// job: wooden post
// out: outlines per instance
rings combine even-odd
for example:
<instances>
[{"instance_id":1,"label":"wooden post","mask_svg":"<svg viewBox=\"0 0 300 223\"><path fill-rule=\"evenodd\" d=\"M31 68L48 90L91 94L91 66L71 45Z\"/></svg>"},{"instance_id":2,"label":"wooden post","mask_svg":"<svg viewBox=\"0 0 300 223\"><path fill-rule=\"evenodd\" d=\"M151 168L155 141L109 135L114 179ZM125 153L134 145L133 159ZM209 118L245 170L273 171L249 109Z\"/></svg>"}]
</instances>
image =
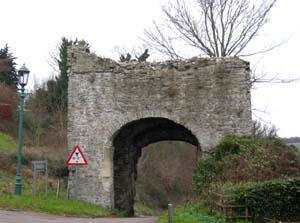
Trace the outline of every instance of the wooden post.
<instances>
[{"instance_id":1,"label":"wooden post","mask_svg":"<svg viewBox=\"0 0 300 223\"><path fill-rule=\"evenodd\" d=\"M68 201L70 199L69 195L70 187L69 179L68 178L67 185L67 190L66 197Z\"/></svg>"},{"instance_id":2,"label":"wooden post","mask_svg":"<svg viewBox=\"0 0 300 223\"><path fill-rule=\"evenodd\" d=\"M56 195L56 199L59 199L60 195L60 187L61 183L61 179L59 176L58 180L57 189Z\"/></svg>"},{"instance_id":3,"label":"wooden post","mask_svg":"<svg viewBox=\"0 0 300 223\"><path fill-rule=\"evenodd\" d=\"M36 194L36 171L33 171L33 196L37 195Z\"/></svg>"},{"instance_id":4,"label":"wooden post","mask_svg":"<svg viewBox=\"0 0 300 223\"><path fill-rule=\"evenodd\" d=\"M45 162L45 196L47 196L48 192L48 170L47 159Z\"/></svg>"}]
</instances>

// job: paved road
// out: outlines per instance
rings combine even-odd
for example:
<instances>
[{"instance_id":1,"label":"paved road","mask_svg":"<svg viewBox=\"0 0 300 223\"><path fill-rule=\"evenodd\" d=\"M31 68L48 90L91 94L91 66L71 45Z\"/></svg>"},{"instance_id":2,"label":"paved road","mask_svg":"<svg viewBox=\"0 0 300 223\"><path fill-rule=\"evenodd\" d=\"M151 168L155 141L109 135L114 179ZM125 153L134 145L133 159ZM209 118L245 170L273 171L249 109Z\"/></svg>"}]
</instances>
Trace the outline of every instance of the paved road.
<instances>
[{"instance_id":1,"label":"paved road","mask_svg":"<svg viewBox=\"0 0 300 223\"><path fill-rule=\"evenodd\" d=\"M125 218L81 218L67 217L57 216L39 213L30 212L16 211L10 211L0 210L0 223L155 223L155 222L157 218L155 217L145 217Z\"/></svg>"}]
</instances>

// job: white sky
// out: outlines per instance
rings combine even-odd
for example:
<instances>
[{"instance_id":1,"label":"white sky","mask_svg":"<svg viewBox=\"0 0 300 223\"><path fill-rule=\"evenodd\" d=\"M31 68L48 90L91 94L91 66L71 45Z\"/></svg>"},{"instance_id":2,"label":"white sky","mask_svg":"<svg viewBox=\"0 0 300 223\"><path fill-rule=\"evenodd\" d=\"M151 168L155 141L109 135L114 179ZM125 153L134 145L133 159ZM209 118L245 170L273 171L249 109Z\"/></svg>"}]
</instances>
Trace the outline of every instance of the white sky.
<instances>
[{"instance_id":1,"label":"white sky","mask_svg":"<svg viewBox=\"0 0 300 223\"><path fill-rule=\"evenodd\" d=\"M19 68L24 62L31 72L30 85L33 86L33 79L45 80L54 74L49 64L50 53L54 52L58 45L62 36L72 38L85 39L92 46L91 50L101 56L110 57L116 57L115 46L131 48L142 45L139 39L143 34L143 29L151 27L152 19L159 20L161 15L161 6L165 4L168 0L108 0L104 1L94 0L0 0L1 21L0 30L0 49L7 43L16 58ZM275 50L266 54L246 59L251 61L252 65L257 66L259 71L262 70L270 76L278 75L284 78L291 78L300 77L300 60L298 55L300 51L300 0L279 0L270 15L270 21L265 28L260 45L266 45L273 42L287 42ZM279 130L279 136L285 137L300 136L300 104L298 98L300 94L300 81L292 84L258 84L252 91L252 99L253 107L259 110L266 110L268 113L254 112L261 118L274 124Z\"/></svg>"}]
</instances>

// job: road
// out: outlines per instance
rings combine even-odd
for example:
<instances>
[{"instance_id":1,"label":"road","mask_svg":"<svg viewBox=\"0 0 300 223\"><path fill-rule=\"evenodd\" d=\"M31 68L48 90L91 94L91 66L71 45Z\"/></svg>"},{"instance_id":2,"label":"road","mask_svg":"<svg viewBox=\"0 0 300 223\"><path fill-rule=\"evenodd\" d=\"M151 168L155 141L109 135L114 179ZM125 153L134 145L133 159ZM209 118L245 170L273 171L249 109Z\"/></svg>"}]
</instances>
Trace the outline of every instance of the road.
<instances>
[{"instance_id":1,"label":"road","mask_svg":"<svg viewBox=\"0 0 300 223\"><path fill-rule=\"evenodd\" d=\"M155 217L145 217L125 218L81 218L67 217L57 216L40 213L29 212L19 211L12 211L0 210L0 223L155 223L155 222L157 218Z\"/></svg>"}]
</instances>

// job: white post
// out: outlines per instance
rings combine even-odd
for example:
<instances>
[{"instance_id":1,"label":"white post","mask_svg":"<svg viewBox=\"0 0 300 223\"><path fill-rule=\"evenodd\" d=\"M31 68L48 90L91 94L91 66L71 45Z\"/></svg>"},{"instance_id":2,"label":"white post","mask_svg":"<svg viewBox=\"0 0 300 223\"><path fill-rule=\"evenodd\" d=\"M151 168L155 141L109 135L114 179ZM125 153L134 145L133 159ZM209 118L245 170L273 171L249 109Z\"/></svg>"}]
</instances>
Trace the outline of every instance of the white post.
<instances>
[{"instance_id":1,"label":"white post","mask_svg":"<svg viewBox=\"0 0 300 223\"><path fill-rule=\"evenodd\" d=\"M172 223L172 204L168 204L168 223Z\"/></svg>"}]
</instances>

